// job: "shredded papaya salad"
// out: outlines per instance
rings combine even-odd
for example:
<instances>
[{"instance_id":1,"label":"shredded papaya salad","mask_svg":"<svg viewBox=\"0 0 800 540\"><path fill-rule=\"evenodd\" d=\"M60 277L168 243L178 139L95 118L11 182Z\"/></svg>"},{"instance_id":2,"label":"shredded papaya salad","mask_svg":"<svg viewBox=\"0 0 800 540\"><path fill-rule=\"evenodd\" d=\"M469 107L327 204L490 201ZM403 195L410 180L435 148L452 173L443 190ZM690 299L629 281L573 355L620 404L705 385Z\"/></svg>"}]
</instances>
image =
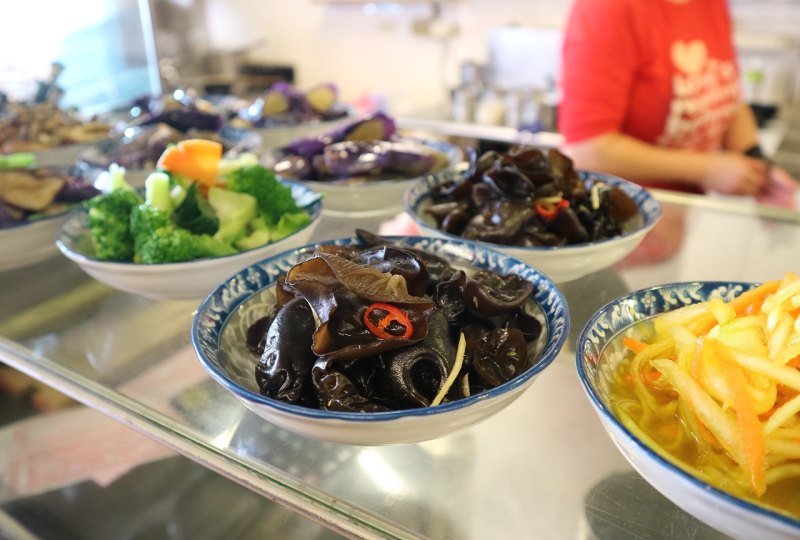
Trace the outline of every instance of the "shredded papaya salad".
<instances>
[{"instance_id":1,"label":"shredded papaya salad","mask_svg":"<svg viewBox=\"0 0 800 540\"><path fill-rule=\"evenodd\" d=\"M716 299L690 305L659 315L627 330L621 338L626 354L612 381L612 407L626 426L640 438L666 451L676 464L719 488L800 517L800 395L800 276L790 272L780 280L767 282L745 292L728 302Z\"/></svg>"}]
</instances>

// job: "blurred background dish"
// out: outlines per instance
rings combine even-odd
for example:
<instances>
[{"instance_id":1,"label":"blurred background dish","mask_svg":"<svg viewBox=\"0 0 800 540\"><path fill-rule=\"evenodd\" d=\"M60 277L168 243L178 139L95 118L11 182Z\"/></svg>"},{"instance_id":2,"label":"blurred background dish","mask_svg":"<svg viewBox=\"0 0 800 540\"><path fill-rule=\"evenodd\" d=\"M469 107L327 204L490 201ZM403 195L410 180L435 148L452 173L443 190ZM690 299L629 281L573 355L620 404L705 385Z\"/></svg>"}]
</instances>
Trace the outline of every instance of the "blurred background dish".
<instances>
[{"instance_id":1,"label":"blurred background dish","mask_svg":"<svg viewBox=\"0 0 800 540\"><path fill-rule=\"evenodd\" d=\"M402 210L403 193L420 178L418 177L404 178L405 177L379 179L359 178L354 177L342 182L324 182L309 180L302 181L313 190L323 194L325 201L325 213L332 216L361 218L362 217L389 216ZM436 139L400 138L398 142L409 143L415 147L438 153L446 158L444 168L452 168L462 161L463 151L455 144Z\"/></svg>"},{"instance_id":2,"label":"blurred background dish","mask_svg":"<svg viewBox=\"0 0 800 540\"><path fill-rule=\"evenodd\" d=\"M35 163L41 166L66 165L73 164L78 153L87 145L111 137L112 126L109 122L93 117L87 119L81 116L74 110L61 108L55 103L4 102L0 99L0 155L28 152L35 154Z\"/></svg>"},{"instance_id":3,"label":"blurred background dish","mask_svg":"<svg viewBox=\"0 0 800 540\"><path fill-rule=\"evenodd\" d=\"M296 140L326 132L349 120L353 113L353 108L339 101L337 87L331 83L318 84L305 92L298 91L290 82L278 81L268 86L265 90L255 93L255 97L242 97L232 94L210 94L202 95L196 90L188 87L178 88L168 94L156 96L143 96L134 100L129 107L116 113L119 135L130 137L133 130L155 126L166 126L181 133L198 135L204 138L222 137L228 142L239 142L244 138L251 144L254 140L252 134L258 136L257 144L262 150L272 151Z\"/></svg>"},{"instance_id":4,"label":"blurred background dish","mask_svg":"<svg viewBox=\"0 0 800 540\"><path fill-rule=\"evenodd\" d=\"M437 405L376 412L350 412L316 409L270 398L260 393L256 381L255 366L260 358L248 348L247 333L254 323L266 316L274 303L276 280L293 266L313 254L319 244L333 250L354 246L371 247L356 236L314 244L265 259L231 277L215 289L198 308L192 327L192 342L200 362L210 375L251 410L269 422L307 437L344 444L379 445L410 443L441 437L485 420L511 403L530 387L538 374L555 359L565 342L569 327L569 315L561 293L547 277L522 262L483 247L459 241L412 237L384 237L384 244L423 252L433 259L443 258L456 269L468 271L489 270L504 276L514 275L533 284L527 303L541 324L537 342L540 351L531 366L498 386Z\"/></svg>"},{"instance_id":5,"label":"blurred background dish","mask_svg":"<svg viewBox=\"0 0 800 540\"><path fill-rule=\"evenodd\" d=\"M17 268L38 262L56 254L54 240L57 229L70 209L81 201L91 198L99 193L90 176L75 167L38 167L27 169L0 169L0 271Z\"/></svg>"},{"instance_id":6,"label":"blurred background dish","mask_svg":"<svg viewBox=\"0 0 800 540\"><path fill-rule=\"evenodd\" d=\"M325 197L325 211L327 215L349 217L364 217L389 215L402 210L402 195L414 181L424 176L453 169L463 160L463 150L454 143L398 131L393 118L380 112L340 125L331 130L296 140L275 150L269 157L269 166L280 176L304 182Z\"/></svg>"},{"instance_id":7,"label":"blurred background dish","mask_svg":"<svg viewBox=\"0 0 800 540\"><path fill-rule=\"evenodd\" d=\"M771 485L776 495L760 499L754 495L744 496L739 489L733 494L735 481L724 473L723 486L712 482L713 470L687 463L697 453L686 449L692 442L681 443L680 435L671 435L669 444L655 443L656 437L640 426L630 417L624 418L621 412L624 399L620 397L618 377L622 376L624 358L631 355L623 341L626 337L645 342L652 338L653 328L647 321L657 315L671 312L715 298L726 302L758 285L754 283L709 281L667 284L631 292L610 302L597 311L584 326L577 344L577 370L586 395L609 436L632 466L654 487L681 508L707 524L735 538L756 538L773 539L794 538L800 534L800 517L796 509L796 488L787 490ZM682 430L675 412L665 414L672 419L676 434ZM635 398L626 400L635 404Z\"/></svg>"},{"instance_id":8,"label":"blurred background dish","mask_svg":"<svg viewBox=\"0 0 800 540\"><path fill-rule=\"evenodd\" d=\"M29 105L12 103L7 106L0 118L0 146L4 153L11 153L29 151L41 151L67 145L88 143L109 137L112 127L109 123L96 120L83 120L73 111L60 109L56 104L39 104Z\"/></svg>"},{"instance_id":9,"label":"blurred background dish","mask_svg":"<svg viewBox=\"0 0 800 540\"><path fill-rule=\"evenodd\" d=\"M231 119L232 124L238 126L263 128L280 127L311 123L329 122L345 118L351 114L351 109L340 101L338 87L332 83L319 83L306 90L299 89L292 83L285 81L278 81L269 86L253 101L235 111L235 117Z\"/></svg>"},{"instance_id":10,"label":"blurred background dish","mask_svg":"<svg viewBox=\"0 0 800 540\"><path fill-rule=\"evenodd\" d=\"M88 274L99 281L116 289L154 299L172 299L201 298L227 277L254 262L274 254L308 242L320 220L322 204L319 195L297 182L288 182L293 197L298 206L308 212L311 219L305 226L280 240L235 254L175 263L145 264L101 260L94 257L94 251L87 223L87 211L82 208L74 210L57 230L56 245L65 256L77 264Z\"/></svg>"}]
</instances>

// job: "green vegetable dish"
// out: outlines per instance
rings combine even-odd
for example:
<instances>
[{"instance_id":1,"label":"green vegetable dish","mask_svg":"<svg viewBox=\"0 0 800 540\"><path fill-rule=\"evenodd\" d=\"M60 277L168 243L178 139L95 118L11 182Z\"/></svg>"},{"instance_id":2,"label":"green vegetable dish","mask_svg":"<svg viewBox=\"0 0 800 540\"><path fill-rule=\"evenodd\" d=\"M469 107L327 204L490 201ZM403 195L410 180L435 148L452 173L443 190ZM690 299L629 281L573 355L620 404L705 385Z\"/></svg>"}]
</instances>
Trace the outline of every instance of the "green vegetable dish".
<instances>
[{"instance_id":1,"label":"green vegetable dish","mask_svg":"<svg viewBox=\"0 0 800 540\"><path fill-rule=\"evenodd\" d=\"M112 164L101 181L105 186L104 193L84 202L88 215L87 222L96 259L147 264L172 263L234 254L256 248L282 239L307 225L312 219L307 211L298 207L292 195L291 189L276 179L272 171L258 164L254 156L244 154L233 160L220 160L217 181L210 186L169 171L157 170L147 177L143 193L134 189L126 180L124 168Z\"/></svg>"}]
</instances>

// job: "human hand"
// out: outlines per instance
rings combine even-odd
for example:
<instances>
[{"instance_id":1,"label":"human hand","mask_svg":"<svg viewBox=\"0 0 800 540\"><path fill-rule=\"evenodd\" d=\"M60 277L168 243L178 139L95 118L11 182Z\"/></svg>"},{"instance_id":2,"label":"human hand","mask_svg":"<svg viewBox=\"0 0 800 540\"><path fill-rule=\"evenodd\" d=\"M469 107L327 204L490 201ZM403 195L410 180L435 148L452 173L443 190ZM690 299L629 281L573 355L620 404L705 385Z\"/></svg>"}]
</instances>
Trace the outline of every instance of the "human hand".
<instances>
[{"instance_id":1,"label":"human hand","mask_svg":"<svg viewBox=\"0 0 800 540\"><path fill-rule=\"evenodd\" d=\"M752 158L736 152L720 152L709 155L706 166L706 170L701 180L702 185L709 190L723 194L734 195L752 196L763 192L769 182L768 170L770 165L763 160Z\"/></svg>"},{"instance_id":2,"label":"human hand","mask_svg":"<svg viewBox=\"0 0 800 540\"><path fill-rule=\"evenodd\" d=\"M756 195L756 199L759 203L767 205L793 209L797 207L796 193L800 187L800 183L789 175L784 169L773 165L770 169L768 176L768 181L762 191Z\"/></svg>"}]
</instances>

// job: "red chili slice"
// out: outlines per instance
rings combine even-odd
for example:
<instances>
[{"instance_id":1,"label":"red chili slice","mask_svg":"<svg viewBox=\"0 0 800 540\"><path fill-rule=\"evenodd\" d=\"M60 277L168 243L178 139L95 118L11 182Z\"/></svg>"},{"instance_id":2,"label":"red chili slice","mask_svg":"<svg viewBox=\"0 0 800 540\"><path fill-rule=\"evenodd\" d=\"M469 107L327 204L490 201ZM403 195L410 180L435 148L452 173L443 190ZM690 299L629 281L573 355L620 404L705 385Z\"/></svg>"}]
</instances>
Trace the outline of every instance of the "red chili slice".
<instances>
[{"instance_id":1,"label":"red chili slice","mask_svg":"<svg viewBox=\"0 0 800 540\"><path fill-rule=\"evenodd\" d=\"M363 319L366 326L372 334L382 339L409 339L413 333L413 326L407 314L398 308L390 304L382 303L374 303L369 306L364 313ZM391 333L388 330L392 323L398 323L403 329L402 335ZM381 315L375 312L386 312L382 315L374 321L372 315Z\"/></svg>"},{"instance_id":2,"label":"red chili slice","mask_svg":"<svg viewBox=\"0 0 800 540\"><path fill-rule=\"evenodd\" d=\"M563 207L569 207L569 201L562 199L556 203L552 203L541 201L535 201L534 207L537 213L543 218L549 221L555 217L559 210Z\"/></svg>"}]
</instances>

